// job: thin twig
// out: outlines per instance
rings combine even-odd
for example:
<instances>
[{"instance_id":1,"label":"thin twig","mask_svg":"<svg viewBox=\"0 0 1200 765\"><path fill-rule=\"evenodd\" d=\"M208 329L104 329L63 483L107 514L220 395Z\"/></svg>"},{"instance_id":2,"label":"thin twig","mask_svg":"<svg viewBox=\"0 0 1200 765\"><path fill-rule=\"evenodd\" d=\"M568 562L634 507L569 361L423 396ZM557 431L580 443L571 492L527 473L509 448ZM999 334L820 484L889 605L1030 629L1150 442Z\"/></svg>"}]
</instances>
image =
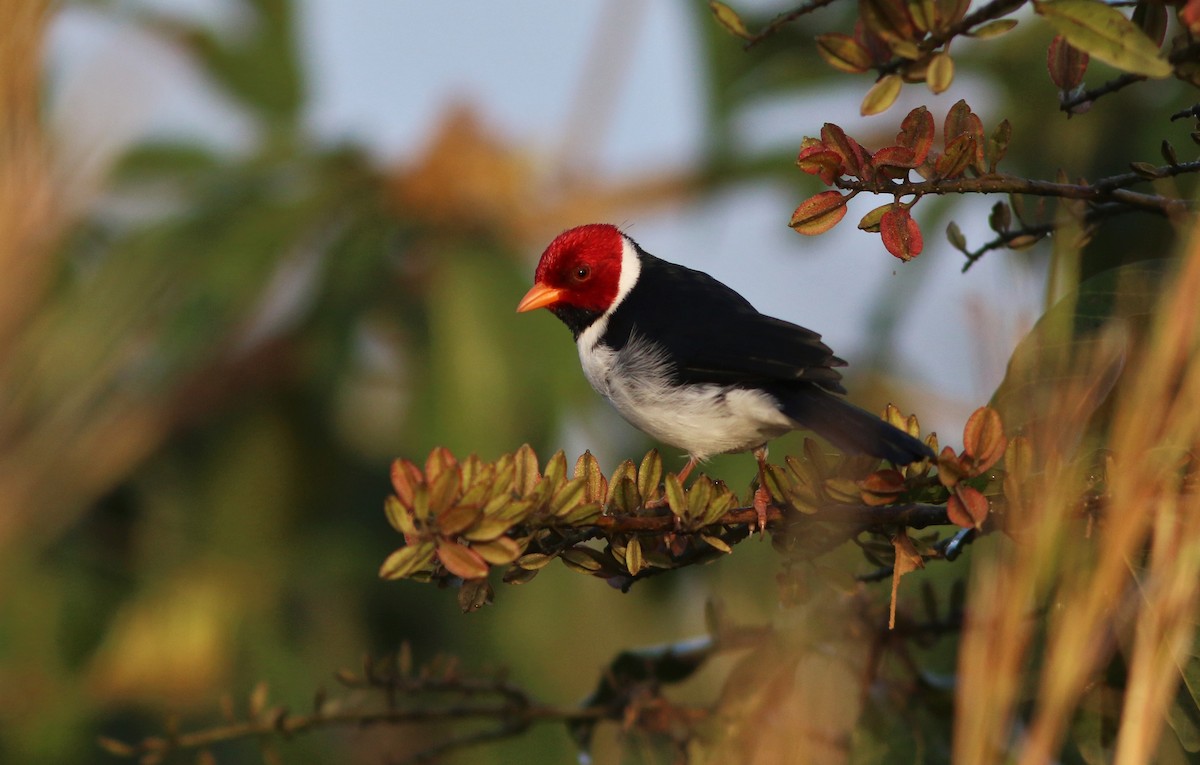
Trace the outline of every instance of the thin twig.
<instances>
[{"instance_id":1,"label":"thin twig","mask_svg":"<svg viewBox=\"0 0 1200 765\"><path fill-rule=\"evenodd\" d=\"M803 16L831 4L837 0L811 0L792 10L779 14L756 34L747 40L743 47L748 50L778 32L782 27Z\"/></svg>"},{"instance_id":2,"label":"thin twig","mask_svg":"<svg viewBox=\"0 0 1200 765\"><path fill-rule=\"evenodd\" d=\"M965 16L956 23L942 30L934 32L917 44L922 52L931 52L957 36L965 33L974 27L1001 17L1018 9L1026 4L1027 0L993 0L977 10ZM881 75L895 72L910 60L902 57L897 57L876 67Z\"/></svg>"},{"instance_id":3,"label":"thin twig","mask_svg":"<svg viewBox=\"0 0 1200 765\"><path fill-rule=\"evenodd\" d=\"M1060 100L1060 110L1073 114L1080 107L1090 104L1100 97L1116 92L1130 85L1148 79L1143 75L1139 75L1126 73L1114 78L1095 88L1089 89Z\"/></svg>"},{"instance_id":4,"label":"thin twig","mask_svg":"<svg viewBox=\"0 0 1200 765\"><path fill-rule=\"evenodd\" d=\"M1189 209L1191 201L1129 191L1124 187L1150 178L1134 173L1129 173L1102 180L1095 184L1074 184L1028 179L1013 176L990 174L975 178L938 179L917 181L862 180L854 178L838 178L835 183L840 189L893 195L897 197L972 193L991 194L1018 194L1082 200L1095 203L1118 202L1134 208L1166 214ZM1156 169L1155 177L1164 177L1200 171L1200 160Z\"/></svg>"}]
</instances>

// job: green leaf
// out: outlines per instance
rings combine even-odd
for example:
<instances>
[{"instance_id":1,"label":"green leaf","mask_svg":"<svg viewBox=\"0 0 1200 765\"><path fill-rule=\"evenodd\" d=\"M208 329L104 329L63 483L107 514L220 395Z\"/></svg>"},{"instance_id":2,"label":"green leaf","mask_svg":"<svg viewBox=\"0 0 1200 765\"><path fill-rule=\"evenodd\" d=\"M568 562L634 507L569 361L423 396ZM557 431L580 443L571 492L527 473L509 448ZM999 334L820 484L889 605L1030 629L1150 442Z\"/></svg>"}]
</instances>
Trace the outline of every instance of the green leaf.
<instances>
[{"instance_id":1,"label":"green leaf","mask_svg":"<svg viewBox=\"0 0 1200 765\"><path fill-rule=\"evenodd\" d=\"M568 567L582 573L593 574L603 569L603 564L597 559L598 553L587 548L579 547L573 547L563 552L560 557Z\"/></svg>"},{"instance_id":2,"label":"green leaf","mask_svg":"<svg viewBox=\"0 0 1200 765\"><path fill-rule=\"evenodd\" d=\"M543 475L542 480L548 482L556 491L566 479L567 468L565 456L563 450L559 450L552 455L547 464Z\"/></svg>"},{"instance_id":3,"label":"green leaf","mask_svg":"<svg viewBox=\"0 0 1200 765\"><path fill-rule=\"evenodd\" d=\"M1049 0L1035 4L1035 9L1073 46L1124 71L1153 78L1162 78L1171 75L1172 67L1152 40L1129 19L1118 10L1099 0Z\"/></svg>"},{"instance_id":4,"label":"green leaf","mask_svg":"<svg viewBox=\"0 0 1200 765\"><path fill-rule=\"evenodd\" d=\"M824 60L834 68L847 73L861 73L867 71L871 66L873 62L869 52L859 43L848 35L837 33L819 35L816 39L818 52Z\"/></svg>"},{"instance_id":5,"label":"green leaf","mask_svg":"<svg viewBox=\"0 0 1200 765\"><path fill-rule=\"evenodd\" d=\"M573 509L557 516L562 523L573 526L582 526L594 523L603 513L603 506L598 502L588 502L586 501L576 505Z\"/></svg>"},{"instance_id":6,"label":"green leaf","mask_svg":"<svg viewBox=\"0 0 1200 765\"><path fill-rule=\"evenodd\" d=\"M513 463L514 479L514 490L523 496L529 494L540 479L537 456L529 444L523 444L514 455Z\"/></svg>"},{"instance_id":7,"label":"green leaf","mask_svg":"<svg viewBox=\"0 0 1200 765\"><path fill-rule=\"evenodd\" d=\"M702 534L701 538L705 543L723 553L729 554L732 553L731 547L723 540L718 537L712 535Z\"/></svg>"},{"instance_id":8,"label":"green leaf","mask_svg":"<svg viewBox=\"0 0 1200 765\"><path fill-rule=\"evenodd\" d=\"M888 203L875 208L863 216L858 225L858 229L871 233L878 233L880 229L880 223L883 215L887 212L895 207L895 203Z\"/></svg>"},{"instance_id":9,"label":"green leaf","mask_svg":"<svg viewBox=\"0 0 1200 765\"><path fill-rule=\"evenodd\" d=\"M724 484L718 484L715 489L715 498L710 500L703 516L699 521L699 525L710 525L716 522L733 507L737 499L734 493Z\"/></svg>"},{"instance_id":10,"label":"green leaf","mask_svg":"<svg viewBox=\"0 0 1200 765\"><path fill-rule=\"evenodd\" d=\"M673 514L678 517L682 518L686 517L687 509L687 499L685 494L676 474L667 474L664 484L668 504Z\"/></svg>"},{"instance_id":11,"label":"green leaf","mask_svg":"<svg viewBox=\"0 0 1200 765\"><path fill-rule=\"evenodd\" d=\"M578 477L566 482L553 497L550 504L550 511L554 516L559 517L567 515L584 501L584 496L587 485L587 477Z\"/></svg>"},{"instance_id":12,"label":"green leaf","mask_svg":"<svg viewBox=\"0 0 1200 765\"><path fill-rule=\"evenodd\" d=\"M585 501L603 503L607 497L607 483L596 459L590 451L586 451L578 458L575 468L575 477L582 477L586 479Z\"/></svg>"},{"instance_id":13,"label":"green leaf","mask_svg":"<svg viewBox=\"0 0 1200 765\"><path fill-rule=\"evenodd\" d=\"M543 568L553 561L554 556L541 553L531 553L519 557L514 563L521 568L529 570L539 570Z\"/></svg>"},{"instance_id":14,"label":"green leaf","mask_svg":"<svg viewBox=\"0 0 1200 765\"><path fill-rule=\"evenodd\" d=\"M643 504L635 480L628 476L622 476L615 479L611 486L609 500L611 508L618 514L631 514Z\"/></svg>"},{"instance_id":15,"label":"green leaf","mask_svg":"<svg viewBox=\"0 0 1200 765\"><path fill-rule=\"evenodd\" d=\"M940 94L949 88L953 80L955 69L953 60L948 53L943 52L931 57L926 73L926 82L928 87L933 94Z\"/></svg>"},{"instance_id":16,"label":"green leaf","mask_svg":"<svg viewBox=\"0 0 1200 765\"><path fill-rule=\"evenodd\" d=\"M412 516L395 495L389 495L385 501L385 514L392 527L403 534L410 535L417 535L417 530L413 522Z\"/></svg>"},{"instance_id":17,"label":"green leaf","mask_svg":"<svg viewBox=\"0 0 1200 765\"><path fill-rule=\"evenodd\" d=\"M491 541L471 545L470 549L474 551L488 563L494 565L506 565L516 560L521 554L521 546L513 540L505 536L501 536Z\"/></svg>"},{"instance_id":18,"label":"green leaf","mask_svg":"<svg viewBox=\"0 0 1200 765\"><path fill-rule=\"evenodd\" d=\"M642 502L648 503L658 496L658 488L663 476L663 465L662 458L655 448L645 455L638 470L637 481L637 487Z\"/></svg>"},{"instance_id":19,"label":"green leaf","mask_svg":"<svg viewBox=\"0 0 1200 765\"><path fill-rule=\"evenodd\" d=\"M1006 33L1015 27L1019 22L1015 19L997 19L967 32L967 35L979 39L988 39L1000 36Z\"/></svg>"},{"instance_id":20,"label":"green leaf","mask_svg":"<svg viewBox=\"0 0 1200 765\"><path fill-rule=\"evenodd\" d=\"M728 31L732 34L743 39L750 39L752 36L736 11L725 4L716 0L712 0L709 4L710 9L718 22Z\"/></svg>"},{"instance_id":21,"label":"green leaf","mask_svg":"<svg viewBox=\"0 0 1200 765\"><path fill-rule=\"evenodd\" d=\"M421 544L402 547L390 554L380 567L379 574L380 578L392 580L404 578L432 563L435 548L433 542L426 542Z\"/></svg>"},{"instance_id":22,"label":"green leaf","mask_svg":"<svg viewBox=\"0 0 1200 765\"><path fill-rule=\"evenodd\" d=\"M706 475L701 475L692 485L688 493L686 518L690 523L702 518L710 502L713 498L714 484Z\"/></svg>"},{"instance_id":23,"label":"green leaf","mask_svg":"<svg viewBox=\"0 0 1200 765\"><path fill-rule=\"evenodd\" d=\"M864 116L879 114L888 109L896 100L901 91L903 84L902 78L896 74L889 74L878 80L867 92L860 106L860 113Z\"/></svg>"},{"instance_id":24,"label":"green leaf","mask_svg":"<svg viewBox=\"0 0 1200 765\"><path fill-rule=\"evenodd\" d=\"M628 572L632 575L638 574L643 568L643 561L641 545L637 537L630 539L625 549L624 562Z\"/></svg>"}]
</instances>

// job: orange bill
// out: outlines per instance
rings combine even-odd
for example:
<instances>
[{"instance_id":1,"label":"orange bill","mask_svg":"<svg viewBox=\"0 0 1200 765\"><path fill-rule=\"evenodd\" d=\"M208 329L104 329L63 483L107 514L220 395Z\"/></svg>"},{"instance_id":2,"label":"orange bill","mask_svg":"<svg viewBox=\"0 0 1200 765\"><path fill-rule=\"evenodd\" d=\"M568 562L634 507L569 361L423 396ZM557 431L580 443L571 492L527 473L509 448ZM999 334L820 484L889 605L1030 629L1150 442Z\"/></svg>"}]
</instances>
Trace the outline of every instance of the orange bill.
<instances>
[{"instance_id":1,"label":"orange bill","mask_svg":"<svg viewBox=\"0 0 1200 765\"><path fill-rule=\"evenodd\" d=\"M517 312L524 312L548 306L558 301L562 295L562 290L538 283L531 288L522 299L516 308Z\"/></svg>"}]
</instances>

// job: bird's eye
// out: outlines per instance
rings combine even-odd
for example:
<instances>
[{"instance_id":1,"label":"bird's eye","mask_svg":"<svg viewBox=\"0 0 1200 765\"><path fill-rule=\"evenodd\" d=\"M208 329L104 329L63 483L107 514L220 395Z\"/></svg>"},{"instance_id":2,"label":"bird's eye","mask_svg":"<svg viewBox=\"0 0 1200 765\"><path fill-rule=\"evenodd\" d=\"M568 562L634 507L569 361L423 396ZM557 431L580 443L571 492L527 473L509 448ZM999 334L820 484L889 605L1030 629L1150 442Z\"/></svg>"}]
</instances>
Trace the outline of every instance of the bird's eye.
<instances>
[{"instance_id":1,"label":"bird's eye","mask_svg":"<svg viewBox=\"0 0 1200 765\"><path fill-rule=\"evenodd\" d=\"M587 266L579 266L574 273L574 278L578 281L584 281L590 277L590 268Z\"/></svg>"}]
</instances>

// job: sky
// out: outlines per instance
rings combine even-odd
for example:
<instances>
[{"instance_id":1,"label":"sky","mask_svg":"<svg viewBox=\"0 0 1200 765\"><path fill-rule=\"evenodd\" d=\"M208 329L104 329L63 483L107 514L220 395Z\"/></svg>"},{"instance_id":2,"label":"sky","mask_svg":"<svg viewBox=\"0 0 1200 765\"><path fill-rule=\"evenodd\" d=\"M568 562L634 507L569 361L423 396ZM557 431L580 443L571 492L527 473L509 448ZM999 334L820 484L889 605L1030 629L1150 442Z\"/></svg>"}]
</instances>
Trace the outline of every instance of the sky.
<instances>
[{"instance_id":1,"label":"sky","mask_svg":"<svg viewBox=\"0 0 1200 765\"><path fill-rule=\"evenodd\" d=\"M613 179L649 169L687 166L702 151L704 100L693 18L682 1L598 0L417 3L400 0L300 0L300 40L312 87L308 122L315 136L330 140L353 138L387 161L417 156L448 105L465 101L473 104L489 128L550 163L570 149L573 159ZM856 199L842 225L822 237L800 237L785 226L798 199L794 190L761 185L739 188L681 208L618 220L649 252L708 272L745 294L761 311L811 327L853 365L870 347L870 306L897 290L906 296L898 327L897 372L909 380L912 398L899 403L922 413L922 423L955 444L967 413L986 401L1002 376L1007 355L1039 310L1044 286L1003 251L990 255L964 276L961 256L946 245L941 229L925 230L926 252L905 264L886 254L877 236L857 231L852 221L885 200ZM84 183L123 144L151 134L189 135L236 149L250 140L250 129L180 54L123 20L78 7L64 12L53 26L49 56L57 97L51 112ZM793 146L831 120L853 132L865 80L847 77L844 89L751 111L739 124L746 146ZM245 19L234 0L142 0L116 4L129 9L147 5L207 22L234 35ZM879 119L897 123L910 106L926 102L936 115L965 95L988 123L987 93L980 83L962 79L940 97L910 85L897 105ZM989 201L976 200L953 215L971 242L984 240ZM582 99L598 97L607 105L599 119Z\"/></svg>"}]
</instances>

